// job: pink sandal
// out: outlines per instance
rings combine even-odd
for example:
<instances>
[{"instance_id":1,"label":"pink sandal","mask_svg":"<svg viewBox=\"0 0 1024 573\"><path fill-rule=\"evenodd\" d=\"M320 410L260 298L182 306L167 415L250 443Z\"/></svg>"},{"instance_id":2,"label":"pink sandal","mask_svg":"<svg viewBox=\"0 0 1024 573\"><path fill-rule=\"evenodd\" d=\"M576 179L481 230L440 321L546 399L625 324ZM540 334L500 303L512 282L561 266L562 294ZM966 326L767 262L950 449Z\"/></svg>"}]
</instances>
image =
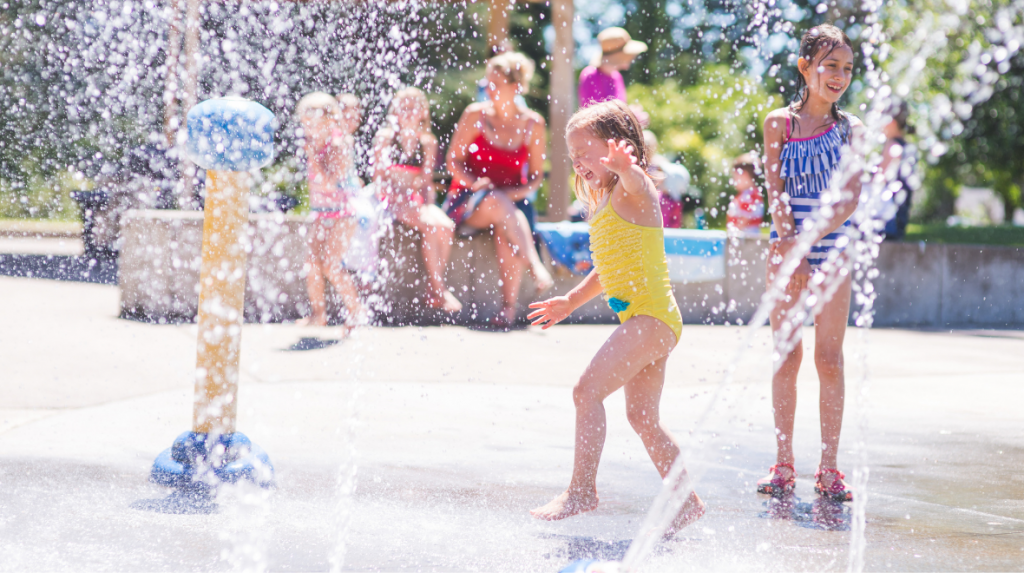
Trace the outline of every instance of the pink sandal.
<instances>
[{"instance_id":1,"label":"pink sandal","mask_svg":"<svg viewBox=\"0 0 1024 573\"><path fill-rule=\"evenodd\" d=\"M793 492L795 488L795 479L797 474L793 465L788 463L779 463L770 467L768 476L757 481L757 492L770 495L776 497L780 497ZM783 478L775 471L780 467L788 468L791 472L790 478Z\"/></svg>"},{"instance_id":2,"label":"pink sandal","mask_svg":"<svg viewBox=\"0 0 1024 573\"><path fill-rule=\"evenodd\" d=\"M844 482L845 474L834 468L819 468L815 475L816 481L814 491L821 496L837 502L849 502L853 500L852 491L848 490ZM820 479L823 474L828 474L830 473L836 476L829 487L823 486Z\"/></svg>"}]
</instances>

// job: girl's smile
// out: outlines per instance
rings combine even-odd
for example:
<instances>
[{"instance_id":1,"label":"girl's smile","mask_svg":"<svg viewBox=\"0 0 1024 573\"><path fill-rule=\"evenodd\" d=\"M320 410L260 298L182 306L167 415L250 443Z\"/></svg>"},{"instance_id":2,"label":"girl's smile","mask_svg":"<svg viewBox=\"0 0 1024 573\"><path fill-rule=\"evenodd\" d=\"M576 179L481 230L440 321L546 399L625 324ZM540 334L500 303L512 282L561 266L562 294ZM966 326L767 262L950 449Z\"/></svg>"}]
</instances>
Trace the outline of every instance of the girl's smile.
<instances>
[{"instance_id":1,"label":"girl's smile","mask_svg":"<svg viewBox=\"0 0 1024 573\"><path fill-rule=\"evenodd\" d=\"M825 49L822 57L815 65L802 58L799 63L800 72L804 75L809 91L823 98L830 103L837 102L848 88L852 78L853 66L853 51L849 46L841 45L831 50Z\"/></svg>"}]
</instances>

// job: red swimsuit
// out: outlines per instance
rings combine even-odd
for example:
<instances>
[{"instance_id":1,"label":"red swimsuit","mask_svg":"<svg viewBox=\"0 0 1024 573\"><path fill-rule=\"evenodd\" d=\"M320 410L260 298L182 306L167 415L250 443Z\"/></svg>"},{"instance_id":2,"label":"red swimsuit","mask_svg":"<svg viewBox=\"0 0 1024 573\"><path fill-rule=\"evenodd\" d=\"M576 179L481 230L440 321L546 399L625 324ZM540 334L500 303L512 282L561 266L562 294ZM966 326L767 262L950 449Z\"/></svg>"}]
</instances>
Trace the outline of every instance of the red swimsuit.
<instances>
[{"instance_id":1,"label":"red swimsuit","mask_svg":"<svg viewBox=\"0 0 1024 573\"><path fill-rule=\"evenodd\" d=\"M469 153L465 161L466 171L477 177L488 177L496 188L520 186L528 183L529 155L528 147L525 141L517 148L510 151L491 144L481 132L468 148ZM450 189L444 210L458 226L464 222L490 190L482 190L474 193L454 180Z\"/></svg>"}]
</instances>

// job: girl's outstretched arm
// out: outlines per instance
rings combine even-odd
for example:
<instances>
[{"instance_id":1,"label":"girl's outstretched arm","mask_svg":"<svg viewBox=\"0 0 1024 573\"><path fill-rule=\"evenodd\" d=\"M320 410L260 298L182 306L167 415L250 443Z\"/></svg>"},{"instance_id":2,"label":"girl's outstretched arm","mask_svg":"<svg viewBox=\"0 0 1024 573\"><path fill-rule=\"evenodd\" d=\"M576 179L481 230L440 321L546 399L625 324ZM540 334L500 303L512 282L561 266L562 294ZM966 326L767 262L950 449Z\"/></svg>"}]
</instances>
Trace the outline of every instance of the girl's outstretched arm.
<instances>
[{"instance_id":1,"label":"girl's outstretched arm","mask_svg":"<svg viewBox=\"0 0 1024 573\"><path fill-rule=\"evenodd\" d=\"M595 269L582 282L570 291L567 295L554 297L547 300L532 303L528 306L535 310L527 316L532 321L532 325L540 325L542 329L546 329L563 320L579 307L602 293L602 288L598 274Z\"/></svg>"},{"instance_id":2,"label":"girl's outstretched arm","mask_svg":"<svg viewBox=\"0 0 1024 573\"><path fill-rule=\"evenodd\" d=\"M624 190L631 195L652 195L657 196L654 184L642 168L638 165L633 146L626 140L617 141L610 139L608 141L609 151L608 155L600 160L603 165L618 176Z\"/></svg>"}]
</instances>

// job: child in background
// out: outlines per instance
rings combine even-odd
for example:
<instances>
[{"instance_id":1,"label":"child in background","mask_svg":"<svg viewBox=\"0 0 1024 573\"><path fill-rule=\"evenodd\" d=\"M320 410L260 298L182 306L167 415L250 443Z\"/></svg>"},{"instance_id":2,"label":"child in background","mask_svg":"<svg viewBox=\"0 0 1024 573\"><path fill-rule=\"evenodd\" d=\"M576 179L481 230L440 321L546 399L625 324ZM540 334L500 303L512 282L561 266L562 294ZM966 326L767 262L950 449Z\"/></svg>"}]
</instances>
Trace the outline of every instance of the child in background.
<instances>
[{"instance_id":1,"label":"child in background","mask_svg":"<svg viewBox=\"0 0 1024 573\"><path fill-rule=\"evenodd\" d=\"M887 208L883 214L889 216L885 223L884 232L886 241L903 239L909 222L913 188L912 183L917 157L915 148L906 142L906 135L910 131L907 124L910 109L906 102L894 101L889 106L888 114L892 119L883 129L886 139L879 168L888 183L885 196L889 197Z\"/></svg>"},{"instance_id":2,"label":"child in background","mask_svg":"<svg viewBox=\"0 0 1024 573\"><path fill-rule=\"evenodd\" d=\"M533 324L546 329L568 317L576 309L602 292L622 323L596 354L572 392L576 406L576 430L573 474L568 489L546 505L530 511L537 519L558 520L597 508L596 474L605 439L606 421L603 399L620 388L624 388L628 419L664 479L681 450L662 425L658 414L667 358L677 344L682 330L682 319L670 285L657 190L646 172L648 158L639 121L623 102L612 100L595 104L576 113L568 123L566 139L576 176L576 194L589 205L594 270L567 295L531 304ZM705 505L695 493L689 495L673 525L677 530L702 517Z\"/></svg>"},{"instance_id":3,"label":"child in background","mask_svg":"<svg viewBox=\"0 0 1024 573\"><path fill-rule=\"evenodd\" d=\"M756 153L747 153L737 157L733 164L732 182L737 192L728 205L727 214L727 231L730 236L760 237L765 208L762 194L756 183L756 176L761 171Z\"/></svg>"},{"instance_id":4,"label":"child in background","mask_svg":"<svg viewBox=\"0 0 1024 573\"><path fill-rule=\"evenodd\" d=\"M428 100L422 91L411 86L398 91L392 99L388 116L391 125L380 129L374 140L373 174L381 200L390 214L398 221L422 235L422 253L428 278L427 306L454 314L462 309L461 303L445 286L445 272L454 237L455 224L435 203L436 196L432 177L438 154L438 139L432 134Z\"/></svg>"},{"instance_id":5,"label":"child in background","mask_svg":"<svg viewBox=\"0 0 1024 573\"><path fill-rule=\"evenodd\" d=\"M796 381L803 355L801 337L804 312L789 313L801 300L802 291L809 289L808 305L821 305L815 317L815 364L820 382L821 459L816 476L815 492L835 501L850 501L853 497L836 465L845 399L843 342L849 317L852 277L844 263L844 250L850 240L845 229L859 202L860 176L856 172L847 178L838 201L832 202L819 226L812 225L822 210L821 196L831 193L832 181L843 154L851 152L851 140L863 127L858 119L840 110L837 103L852 81L854 53L850 39L837 27L825 23L809 30L801 39L798 66L798 101L769 113L764 124L766 190L773 222L767 270L767 284L772 286L786 256L799 242L798 234L813 233L811 251L803 258L785 286L785 296L769 314L776 352L772 394L778 461L757 484L757 492L783 496L795 488L793 436L797 392ZM826 298L824 288L838 284L836 290Z\"/></svg>"},{"instance_id":6,"label":"child in background","mask_svg":"<svg viewBox=\"0 0 1024 573\"><path fill-rule=\"evenodd\" d=\"M666 157L658 153L658 141L656 135L648 130L644 130L644 139L650 158L648 173L655 182L659 195L659 202L665 228L681 228L683 221L683 215L687 207L694 207L700 199L691 193L690 185L691 177L687 169L682 165L671 161Z\"/></svg>"},{"instance_id":7,"label":"child in background","mask_svg":"<svg viewBox=\"0 0 1024 573\"><path fill-rule=\"evenodd\" d=\"M364 323L367 318L352 278L341 266L356 226L348 199L363 186L355 170L353 133L359 123L344 122L342 109L334 97L321 91L305 95L299 102L296 111L303 133L303 144L308 172L309 205L314 216L308 235L309 248L307 286L312 314L299 324L323 327L327 322L324 278L328 280L343 300L347 313L345 333L352 327Z\"/></svg>"}]
</instances>

